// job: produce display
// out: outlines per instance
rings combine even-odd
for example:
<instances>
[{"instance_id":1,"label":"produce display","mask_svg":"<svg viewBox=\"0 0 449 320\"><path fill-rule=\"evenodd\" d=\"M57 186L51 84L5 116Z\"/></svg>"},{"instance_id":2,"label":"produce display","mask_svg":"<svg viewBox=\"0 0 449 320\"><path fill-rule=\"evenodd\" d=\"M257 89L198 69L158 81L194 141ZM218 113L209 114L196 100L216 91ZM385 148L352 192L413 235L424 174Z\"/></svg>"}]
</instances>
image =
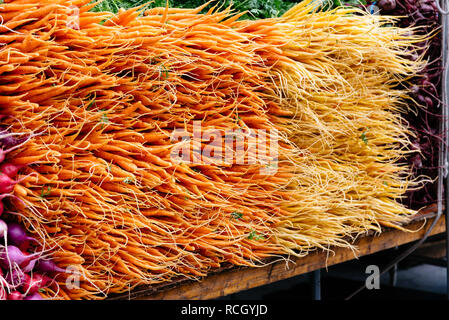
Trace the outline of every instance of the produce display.
<instances>
[{"instance_id":1,"label":"produce display","mask_svg":"<svg viewBox=\"0 0 449 320\"><path fill-rule=\"evenodd\" d=\"M223 266L260 266L274 259L287 259L289 255L303 256L314 250L331 250L336 246L352 248L354 238L369 231L382 232L381 227L401 228L416 212L403 203L407 190L419 188L425 179L414 176L409 161L417 128L405 120L411 93L406 84L427 66L421 49L429 35L397 24L397 17L370 14L353 6L321 11L313 0L303 1L278 18L252 20L238 19L243 15L228 8L194 9L136 7L116 13L97 11L91 0L9 0L0 5L0 42L4 44L0 52L0 110L4 139L14 138L15 143L2 142L8 168L2 176L10 222L24 226L30 237L28 250L15 247L6 224L0 254L3 271L2 285L8 297L38 298L27 283L41 281L35 286L46 299L104 299L112 294L126 292L140 285L153 285L181 278L197 279ZM29 276L18 291L12 286L13 270Z\"/></svg>"}]
</instances>

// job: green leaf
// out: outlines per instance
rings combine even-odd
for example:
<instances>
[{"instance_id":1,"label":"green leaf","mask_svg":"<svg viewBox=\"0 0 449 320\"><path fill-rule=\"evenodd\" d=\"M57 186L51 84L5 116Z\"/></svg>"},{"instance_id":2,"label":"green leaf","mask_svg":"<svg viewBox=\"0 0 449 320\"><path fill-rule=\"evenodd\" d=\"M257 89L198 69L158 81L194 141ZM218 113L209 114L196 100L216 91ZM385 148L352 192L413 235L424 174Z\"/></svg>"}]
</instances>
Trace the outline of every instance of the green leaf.
<instances>
[{"instance_id":1,"label":"green leaf","mask_svg":"<svg viewBox=\"0 0 449 320\"><path fill-rule=\"evenodd\" d=\"M213 0L203 11L203 13L208 11L212 7L217 5L223 8L228 7L232 4L232 8L239 12L250 11L239 19L256 19L277 17L289 9L296 3L300 2L300 0L289 1L275 0L241 0L237 1L229 0ZM166 0L155 0L151 2L147 0L105 0L93 8L92 11L107 11L116 13L119 9L121 7L126 9L147 3L149 8L160 7L165 7L166 3ZM207 2L207 0L169 0L170 7L183 8L195 8Z\"/></svg>"},{"instance_id":2,"label":"green leaf","mask_svg":"<svg viewBox=\"0 0 449 320\"><path fill-rule=\"evenodd\" d=\"M255 240L257 241L261 240L265 240L264 236L263 235L259 235L255 230L253 230L249 233L248 238L250 240Z\"/></svg>"},{"instance_id":3,"label":"green leaf","mask_svg":"<svg viewBox=\"0 0 449 320\"><path fill-rule=\"evenodd\" d=\"M91 102L90 103L86 109L86 110L90 110L95 103L96 105L96 100L95 99Z\"/></svg>"},{"instance_id":4,"label":"green leaf","mask_svg":"<svg viewBox=\"0 0 449 320\"><path fill-rule=\"evenodd\" d=\"M165 80L166 80L170 77L169 76L170 69L166 68L166 67L162 62L161 67L161 71L164 75Z\"/></svg>"},{"instance_id":5,"label":"green leaf","mask_svg":"<svg viewBox=\"0 0 449 320\"><path fill-rule=\"evenodd\" d=\"M48 186L46 191L45 192L45 187L42 187L40 195L41 198L45 198L46 196L50 195L51 191L51 187L49 186Z\"/></svg>"},{"instance_id":6,"label":"green leaf","mask_svg":"<svg viewBox=\"0 0 449 320\"><path fill-rule=\"evenodd\" d=\"M366 145L368 145L368 140L366 135L367 131L365 131L365 133L364 131L360 137L365 144Z\"/></svg>"},{"instance_id":7,"label":"green leaf","mask_svg":"<svg viewBox=\"0 0 449 320\"><path fill-rule=\"evenodd\" d=\"M103 109L99 111L103 113L102 114L100 118L100 123L102 124L101 128L103 129L105 124L108 124L109 122L108 114L107 114L106 110Z\"/></svg>"},{"instance_id":8,"label":"green leaf","mask_svg":"<svg viewBox=\"0 0 449 320\"><path fill-rule=\"evenodd\" d=\"M232 212L231 214L231 218L238 220L242 218L243 216L243 214L239 212Z\"/></svg>"},{"instance_id":9,"label":"green leaf","mask_svg":"<svg viewBox=\"0 0 449 320\"><path fill-rule=\"evenodd\" d=\"M134 179L130 177L126 177L123 181L124 183L129 184L134 182Z\"/></svg>"}]
</instances>

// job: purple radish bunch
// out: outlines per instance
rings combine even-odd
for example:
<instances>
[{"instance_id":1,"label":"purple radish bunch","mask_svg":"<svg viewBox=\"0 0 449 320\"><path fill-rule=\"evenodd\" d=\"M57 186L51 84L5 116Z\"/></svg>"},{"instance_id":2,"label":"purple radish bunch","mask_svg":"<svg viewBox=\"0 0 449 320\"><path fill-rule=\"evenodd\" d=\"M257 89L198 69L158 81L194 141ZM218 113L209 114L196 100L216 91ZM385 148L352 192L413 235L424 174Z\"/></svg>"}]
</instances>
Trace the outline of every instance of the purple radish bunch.
<instances>
[{"instance_id":1,"label":"purple radish bunch","mask_svg":"<svg viewBox=\"0 0 449 320\"><path fill-rule=\"evenodd\" d=\"M0 300L44 300L39 293L39 291L54 282L54 277L50 278L44 274L54 275L65 271L50 260L42 258L42 253L37 249L40 245L36 239L30 236L22 225L16 222L0 219ZM24 145L34 135L17 133L13 133L4 128L0 128L0 216L10 219L14 216L9 214L5 207L9 208L10 203L3 200L13 197L21 201L13 193L15 185L22 180L15 180L18 173L24 166L15 164L7 158L8 154L12 151ZM35 253L31 252L26 248L36 248ZM8 117L0 115L0 121Z\"/></svg>"},{"instance_id":2,"label":"purple radish bunch","mask_svg":"<svg viewBox=\"0 0 449 320\"><path fill-rule=\"evenodd\" d=\"M54 276L61 273L65 273L67 271L57 266L52 260L46 258L42 258L42 253L38 251L32 254L19 248L26 243L39 244L37 240L27 234L26 230L19 224L15 222L6 222L0 219L0 285L0 300L44 300L38 291L54 283Z\"/></svg>"},{"instance_id":3,"label":"purple radish bunch","mask_svg":"<svg viewBox=\"0 0 449 320\"><path fill-rule=\"evenodd\" d=\"M413 100L408 102L417 113L410 112L403 115L411 127L416 132L416 136L411 136L410 139L415 149L420 151L409 156L406 160L412 169L413 176L426 176L436 181L438 175L440 140L448 133L438 132L439 124L441 120L441 93L439 88L442 80L441 39L441 33L437 33L441 26L440 21L440 15L435 0L381 0L368 2L367 9L373 4L380 8L380 14L392 15L401 17L398 21L398 27L417 27L416 32L421 35L427 36L427 40L415 44L420 48L417 52L410 48L410 54L406 57L415 61L421 55L425 61L429 62L419 76L408 80L408 89ZM403 201L411 208L418 209L436 202L437 198L437 182L427 183L421 190L412 190L407 192L407 198Z\"/></svg>"}]
</instances>

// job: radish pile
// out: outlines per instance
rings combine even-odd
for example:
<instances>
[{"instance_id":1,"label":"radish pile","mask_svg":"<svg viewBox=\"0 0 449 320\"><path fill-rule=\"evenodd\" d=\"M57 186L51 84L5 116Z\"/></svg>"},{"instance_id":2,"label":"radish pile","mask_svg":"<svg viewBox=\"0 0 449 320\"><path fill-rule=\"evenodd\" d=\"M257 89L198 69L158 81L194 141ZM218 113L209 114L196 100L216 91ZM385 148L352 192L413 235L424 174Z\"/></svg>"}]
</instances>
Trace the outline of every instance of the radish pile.
<instances>
[{"instance_id":1,"label":"radish pile","mask_svg":"<svg viewBox=\"0 0 449 320\"><path fill-rule=\"evenodd\" d=\"M13 215L6 215L4 200L10 197L16 197L12 194L15 184L19 181L15 181L14 178L22 166L5 161L6 155L10 152L20 147L28 141L29 136L25 137L19 134L14 134L3 128L0 134L0 234L0 300L43 300L39 292L54 281L48 275L60 271L51 261L42 258L42 253L37 250L38 241L28 235L24 228L19 224L10 220Z\"/></svg>"}]
</instances>

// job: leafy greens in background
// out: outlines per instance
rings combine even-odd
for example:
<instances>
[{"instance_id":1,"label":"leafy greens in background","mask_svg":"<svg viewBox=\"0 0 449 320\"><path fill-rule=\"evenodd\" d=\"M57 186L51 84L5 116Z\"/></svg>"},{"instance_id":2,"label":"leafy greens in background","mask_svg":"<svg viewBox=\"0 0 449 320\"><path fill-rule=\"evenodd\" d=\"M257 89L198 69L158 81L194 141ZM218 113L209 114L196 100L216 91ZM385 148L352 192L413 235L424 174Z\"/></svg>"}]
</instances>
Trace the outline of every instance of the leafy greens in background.
<instances>
[{"instance_id":1,"label":"leafy greens in background","mask_svg":"<svg viewBox=\"0 0 449 320\"><path fill-rule=\"evenodd\" d=\"M243 0L239 1L225 0L213 0L209 7L216 5L226 7L232 5L233 8L238 11L249 11L242 19L256 19L278 17L297 3L301 2L301 0ZM104 11L117 12L121 8L131 8L151 1L146 0L105 0L94 8L95 11ZM169 0L170 7L187 8L195 8L207 2L207 0ZM331 1L327 0L317 0L317 3L321 2L323 4L330 3L332 6L366 4L366 0L335 0ZM166 0L156 0L148 4L148 8L157 7L165 7L166 3Z\"/></svg>"}]
</instances>

